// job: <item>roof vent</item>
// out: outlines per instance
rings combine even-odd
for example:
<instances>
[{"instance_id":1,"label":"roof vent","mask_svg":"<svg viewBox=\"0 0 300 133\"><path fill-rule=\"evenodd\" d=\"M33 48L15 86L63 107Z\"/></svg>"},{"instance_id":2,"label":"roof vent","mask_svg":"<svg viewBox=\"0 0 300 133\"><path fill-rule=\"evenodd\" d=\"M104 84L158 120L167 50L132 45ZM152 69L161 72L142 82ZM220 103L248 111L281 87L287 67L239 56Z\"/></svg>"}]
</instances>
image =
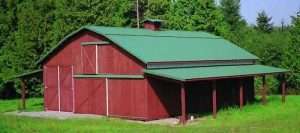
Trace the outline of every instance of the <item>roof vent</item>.
<instances>
[{"instance_id":1,"label":"roof vent","mask_svg":"<svg viewBox=\"0 0 300 133\"><path fill-rule=\"evenodd\" d=\"M160 30L161 25L163 21L159 19L147 19L143 21L144 25L144 28L147 29L157 31L155 30Z\"/></svg>"}]
</instances>

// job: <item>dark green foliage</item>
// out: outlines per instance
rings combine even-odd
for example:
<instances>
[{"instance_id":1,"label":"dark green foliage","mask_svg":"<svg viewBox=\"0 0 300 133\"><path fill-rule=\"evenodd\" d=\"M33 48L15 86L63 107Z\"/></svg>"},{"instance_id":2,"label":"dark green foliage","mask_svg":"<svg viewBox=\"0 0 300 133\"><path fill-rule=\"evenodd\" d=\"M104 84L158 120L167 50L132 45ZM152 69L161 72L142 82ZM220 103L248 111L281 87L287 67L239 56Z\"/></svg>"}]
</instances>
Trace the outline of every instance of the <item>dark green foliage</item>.
<instances>
[{"instance_id":1,"label":"dark green foliage","mask_svg":"<svg viewBox=\"0 0 300 133\"><path fill-rule=\"evenodd\" d=\"M231 31L235 31L239 30L240 27L246 23L242 18L240 14L240 0L221 0L220 5L220 7L224 16L224 20L229 24L230 28Z\"/></svg>"},{"instance_id":2,"label":"dark green foliage","mask_svg":"<svg viewBox=\"0 0 300 133\"><path fill-rule=\"evenodd\" d=\"M257 24L256 28L260 31L263 32L268 33L272 32L273 28L273 23L271 23L272 17L270 17L265 13L267 12L263 11L259 13L258 14L257 18L256 20Z\"/></svg>"},{"instance_id":3,"label":"dark green foliage","mask_svg":"<svg viewBox=\"0 0 300 133\"><path fill-rule=\"evenodd\" d=\"M166 21L168 29L186 30L190 30L197 31L201 30L217 34L218 35L224 33L227 27L220 9L217 8L213 0L178 0L173 2L167 15L168 15L167 22Z\"/></svg>"},{"instance_id":4,"label":"dark green foliage","mask_svg":"<svg viewBox=\"0 0 300 133\"><path fill-rule=\"evenodd\" d=\"M288 44L286 50L284 51L285 53L284 59L282 61L282 66L287 68L292 71L288 74L289 86L297 92L299 93L300 85L300 12L299 10L295 17L294 15L292 18L293 19L292 23L292 26L290 31L291 43Z\"/></svg>"}]
</instances>

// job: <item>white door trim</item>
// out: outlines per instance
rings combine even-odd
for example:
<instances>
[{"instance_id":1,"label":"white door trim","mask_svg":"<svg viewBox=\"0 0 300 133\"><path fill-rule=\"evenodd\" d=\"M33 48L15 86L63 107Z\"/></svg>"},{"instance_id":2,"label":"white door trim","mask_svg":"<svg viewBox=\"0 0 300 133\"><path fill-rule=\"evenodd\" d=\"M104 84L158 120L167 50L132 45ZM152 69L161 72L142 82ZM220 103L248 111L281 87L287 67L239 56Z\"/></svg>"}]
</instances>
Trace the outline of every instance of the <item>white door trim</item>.
<instances>
[{"instance_id":1,"label":"white door trim","mask_svg":"<svg viewBox=\"0 0 300 133\"><path fill-rule=\"evenodd\" d=\"M98 45L94 45L96 46L96 53L95 51L96 55L96 63L95 61L96 67L96 74L100 73L99 72L98 67Z\"/></svg>"},{"instance_id":2,"label":"white door trim","mask_svg":"<svg viewBox=\"0 0 300 133\"><path fill-rule=\"evenodd\" d=\"M72 107L74 108L72 109L74 113L75 111L75 91L74 78L74 66L73 65L71 66L72 72L72 77L71 75L72 81L72 102L73 106Z\"/></svg>"},{"instance_id":3,"label":"white door trim","mask_svg":"<svg viewBox=\"0 0 300 133\"><path fill-rule=\"evenodd\" d=\"M107 95L109 95L108 90L109 89L108 86L108 78L105 78L105 82L106 88L105 86L106 90L106 116L109 116L109 101L108 100L109 96Z\"/></svg>"},{"instance_id":4,"label":"white door trim","mask_svg":"<svg viewBox=\"0 0 300 133\"><path fill-rule=\"evenodd\" d=\"M60 113L61 109L61 104L59 103L61 103L60 99L61 101L60 94L60 90L61 92L60 87L60 69L59 65L57 66L58 72L57 76L58 74L58 84L57 82L58 86L58 110Z\"/></svg>"}]
</instances>

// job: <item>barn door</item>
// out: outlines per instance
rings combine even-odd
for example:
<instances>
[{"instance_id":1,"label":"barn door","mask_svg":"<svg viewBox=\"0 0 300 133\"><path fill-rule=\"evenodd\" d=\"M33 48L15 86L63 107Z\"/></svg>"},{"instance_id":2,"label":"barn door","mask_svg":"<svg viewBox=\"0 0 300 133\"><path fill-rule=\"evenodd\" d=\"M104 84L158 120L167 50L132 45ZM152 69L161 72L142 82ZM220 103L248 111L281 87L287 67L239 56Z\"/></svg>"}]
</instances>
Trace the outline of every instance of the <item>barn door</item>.
<instances>
[{"instance_id":1,"label":"barn door","mask_svg":"<svg viewBox=\"0 0 300 133\"><path fill-rule=\"evenodd\" d=\"M61 111L68 112L72 112L74 111L73 106L74 108L74 90L73 71L73 67L71 66L45 66L44 69L45 90L44 94L45 100L45 110Z\"/></svg>"},{"instance_id":2,"label":"barn door","mask_svg":"<svg viewBox=\"0 0 300 133\"><path fill-rule=\"evenodd\" d=\"M44 72L44 102L45 110L52 110L57 111L59 110L58 91L58 67L56 66L45 66L44 69L43 74Z\"/></svg>"},{"instance_id":3,"label":"barn door","mask_svg":"<svg viewBox=\"0 0 300 133\"><path fill-rule=\"evenodd\" d=\"M73 67L71 66L60 66L59 69L59 80L60 100L60 111L69 112L73 112L73 98L74 94L73 75Z\"/></svg>"},{"instance_id":4,"label":"barn door","mask_svg":"<svg viewBox=\"0 0 300 133\"><path fill-rule=\"evenodd\" d=\"M77 78L75 82L76 89L75 90L75 111L76 113L93 114L97 114L104 115L106 114L106 110L105 85L105 80L101 78Z\"/></svg>"},{"instance_id":5,"label":"barn door","mask_svg":"<svg viewBox=\"0 0 300 133\"><path fill-rule=\"evenodd\" d=\"M82 63L83 73L89 74L93 74L97 73L98 70L97 69L98 66L97 65L98 60L97 59L97 53L98 55L97 45L85 45L87 46L83 46L81 50L82 50Z\"/></svg>"}]
</instances>

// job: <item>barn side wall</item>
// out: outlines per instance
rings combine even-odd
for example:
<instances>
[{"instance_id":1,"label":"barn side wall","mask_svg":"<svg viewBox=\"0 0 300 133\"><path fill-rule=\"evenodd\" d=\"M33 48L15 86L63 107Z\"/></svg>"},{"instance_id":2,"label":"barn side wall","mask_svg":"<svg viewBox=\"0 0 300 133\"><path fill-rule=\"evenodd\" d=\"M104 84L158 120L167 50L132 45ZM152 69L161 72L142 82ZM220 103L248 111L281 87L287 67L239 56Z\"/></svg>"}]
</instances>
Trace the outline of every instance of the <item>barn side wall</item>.
<instances>
[{"instance_id":1,"label":"barn side wall","mask_svg":"<svg viewBox=\"0 0 300 133\"><path fill-rule=\"evenodd\" d=\"M180 114L180 87L178 83L176 83L164 80L154 78L150 77L147 77L148 85L147 89L148 97L148 116L149 120L151 120L176 116Z\"/></svg>"},{"instance_id":2,"label":"barn side wall","mask_svg":"<svg viewBox=\"0 0 300 133\"><path fill-rule=\"evenodd\" d=\"M193 82L189 83L186 85L187 91L187 112L192 113L208 113L212 111L212 94L211 85L212 87L211 81L200 81L198 82ZM239 104L239 79L220 79L222 80L217 80L217 107L218 109L230 106L238 106ZM247 103L254 101L254 78L252 77L248 77L243 79L244 91L244 102Z\"/></svg>"},{"instance_id":3,"label":"barn side wall","mask_svg":"<svg viewBox=\"0 0 300 133\"><path fill-rule=\"evenodd\" d=\"M108 90L109 116L120 117L122 117L132 119L147 120L147 99L147 94L146 89L147 83L145 79L108 79Z\"/></svg>"},{"instance_id":4,"label":"barn side wall","mask_svg":"<svg viewBox=\"0 0 300 133\"><path fill-rule=\"evenodd\" d=\"M116 45L111 44L109 45L102 45L98 46L98 56L99 54L98 63L99 71L100 73L117 74L143 74L143 71L144 65L134 57L130 55L126 52L117 47Z\"/></svg>"},{"instance_id":5,"label":"barn side wall","mask_svg":"<svg viewBox=\"0 0 300 133\"><path fill-rule=\"evenodd\" d=\"M149 105L148 111L149 119L157 119L169 117L178 116L181 114L180 91L180 87L179 83L172 82L165 80L148 77L148 107ZM196 82L190 82L186 83L186 92L187 112L189 113L204 114L212 112L212 96L211 81L198 81ZM239 105L239 79L221 79L217 81L217 101L218 109L225 107ZM245 103L249 103L254 101L254 77L248 77L243 79L244 91L244 99Z\"/></svg>"},{"instance_id":6,"label":"barn side wall","mask_svg":"<svg viewBox=\"0 0 300 133\"><path fill-rule=\"evenodd\" d=\"M75 78L75 87L76 85L75 92L75 113L89 114L93 114L106 115L106 97L105 88L106 84L105 83L105 79L101 78Z\"/></svg>"}]
</instances>

